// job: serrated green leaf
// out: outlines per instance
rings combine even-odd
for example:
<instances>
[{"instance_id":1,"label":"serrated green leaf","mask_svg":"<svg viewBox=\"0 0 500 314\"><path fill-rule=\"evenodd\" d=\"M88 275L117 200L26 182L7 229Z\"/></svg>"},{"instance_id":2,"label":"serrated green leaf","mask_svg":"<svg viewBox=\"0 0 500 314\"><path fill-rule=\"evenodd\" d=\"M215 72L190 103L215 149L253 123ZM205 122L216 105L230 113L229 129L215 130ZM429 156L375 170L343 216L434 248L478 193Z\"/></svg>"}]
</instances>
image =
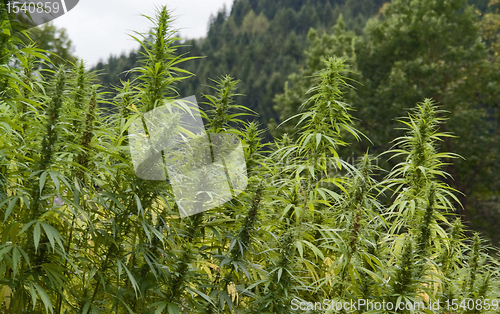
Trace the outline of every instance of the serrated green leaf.
<instances>
[{"instance_id":1,"label":"serrated green leaf","mask_svg":"<svg viewBox=\"0 0 500 314\"><path fill-rule=\"evenodd\" d=\"M35 224L33 236L34 238L35 251L37 251L38 246L39 244L41 232L40 226L40 222L38 222Z\"/></svg>"}]
</instances>

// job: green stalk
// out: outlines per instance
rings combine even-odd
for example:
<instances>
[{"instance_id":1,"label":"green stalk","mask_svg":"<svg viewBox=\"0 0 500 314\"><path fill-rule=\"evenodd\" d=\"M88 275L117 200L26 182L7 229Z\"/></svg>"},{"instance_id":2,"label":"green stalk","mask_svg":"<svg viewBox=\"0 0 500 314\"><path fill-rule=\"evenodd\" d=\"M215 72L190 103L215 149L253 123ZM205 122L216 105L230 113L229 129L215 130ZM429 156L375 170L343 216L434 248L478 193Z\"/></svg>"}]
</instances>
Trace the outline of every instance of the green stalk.
<instances>
[{"instance_id":1,"label":"green stalk","mask_svg":"<svg viewBox=\"0 0 500 314\"><path fill-rule=\"evenodd\" d=\"M90 145L94 135L93 131L94 129L95 113L97 106L97 85L92 87L90 99L84 123L84 127L82 135L80 139L80 145L84 151L80 152L78 156L76 161L83 168L78 168L76 177L83 182L84 173L88 171L90 156L91 149Z\"/></svg>"},{"instance_id":2,"label":"green stalk","mask_svg":"<svg viewBox=\"0 0 500 314\"><path fill-rule=\"evenodd\" d=\"M54 150L58 137L58 130L57 125L59 121L59 112L62 107L63 103L64 92L66 87L66 74L64 68L61 67L55 76L54 85L54 93L49 102L47 110L47 117L46 130L42 140L42 146L40 154L40 160L37 167L40 172L37 175L33 184L32 193L32 202L30 205L32 212L30 216L31 220L39 216L40 208L40 198L44 188L43 186L40 192L40 176L44 171L48 170L53 160Z\"/></svg>"}]
</instances>

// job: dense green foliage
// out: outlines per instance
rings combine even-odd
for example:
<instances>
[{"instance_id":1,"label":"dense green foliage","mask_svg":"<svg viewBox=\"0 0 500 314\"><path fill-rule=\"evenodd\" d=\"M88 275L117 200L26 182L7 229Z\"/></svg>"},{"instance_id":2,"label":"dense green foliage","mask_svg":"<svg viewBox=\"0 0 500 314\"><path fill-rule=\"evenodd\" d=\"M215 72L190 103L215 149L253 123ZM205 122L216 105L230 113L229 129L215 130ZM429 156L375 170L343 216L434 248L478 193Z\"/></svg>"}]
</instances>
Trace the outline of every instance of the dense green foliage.
<instances>
[{"instance_id":1,"label":"dense green foliage","mask_svg":"<svg viewBox=\"0 0 500 314\"><path fill-rule=\"evenodd\" d=\"M442 131L448 113L427 97L398 123L405 132L384 156L399 161L380 181L375 179L384 173L376 164L376 158L367 154L349 164L338 152L366 136L356 129L353 106L344 100L349 88L345 60L331 55L320 62L297 118L293 136L284 136L267 145L262 142L263 132L255 123L241 122L238 115L252 113L235 102L240 83L228 75L217 79L207 99L206 123L211 133L229 132L242 139L249 176L247 189L232 200L209 211L181 219L169 181L147 181L137 177L130 159L127 132L131 123L175 96L175 85L192 75L183 66L195 62L179 54L169 12L164 8L157 13L152 30L139 39L145 53L134 73L136 80L124 82L112 100L103 100L101 85L92 85L95 76L80 63L68 69L62 67L46 81L32 63L44 53L23 45L3 17L0 44L0 216L3 221L0 231L0 305L3 313L274 313L293 313L292 305L300 301L321 302L325 299L341 301L364 299L376 302L390 302L397 307L408 302L441 302L442 313L448 312L446 301L471 299L485 306L471 310L458 304L452 313L498 313L498 308L491 305L500 291L497 254L476 235L466 238L461 221L455 214L458 193L446 183L445 161L459 158L451 152L440 152L440 144L453 135ZM105 101L116 110L113 115L103 115L99 110ZM421 310L386 310L377 313L425 313ZM368 312L362 307L356 313Z\"/></svg>"},{"instance_id":2,"label":"dense green foliage","mask_svg":"<svg viewBox=\"0 0 500 314\"><path fill-rule=\"evenodd\" d=\"M31 28L29 31L29 37L25 38L25 40L28 44L31 39L37 47L47 52L47 56L50 60L50 63L45 63L41 65L53 69L54 69L62 65L69 65L77 60L73 51L72 43L67 34L65 29L58 28L52 23L48 23L37 27Z\"/></svg>"},{"instance_id":3,"label":"dense green foliage","mask_svg":"<svg viewBox=\"0 0 500 314\"><path fill-rule=\"evenodd\" d=\"M463 208L461 212L463 219L470 221L475 229L483 231L496 242L500 240L496 232L495 222L500 214L498 203L500 164L498 159L500 144L499 108L500 100L500 65L498 58L498 41L499 27L498 2L492 1L488 7L488 13L481 18L473 6L468 6L465 0L444 1L393 1L385 6L380 17L371 19L360 37L347 30L340 19L332 33L320 35L313 29L309 34L310 48L306 51L307 61L304 69L289 77L284 93L276 96L275 107L282 121L298 110L301 103L306 99L303 95L314 82L309 76L320 69L320 60L324 55L333 54L344 57L354 73L349 76L356 81L352 83L358 90L349 94L348 98L358 110L359 126L362 131L369 133L376 153L381 153L390 148L390 139L402 134L396 128L401 110L425 97L431 97L451 113L446 129L457 137L444 139L443 147L464 157L452 160L446 169L454 178L446 180L449 184L464 193L460 198ZM372 143L364 142L357 150L356 156L363 153ZM275 132L290 132L290 128L283 127Z\"/></svg>"},{"instance_id":4,"label":"dense green foliage","mask_svg":"<svg viewBox=\"0 0 500 314\"><path fill-rule=\"evenodd\" d=\"M500 180L498 109L500 76L499 49L500 19L498 1L481 0L473 1L395 1L385 3L374 1L235 1L230 14L223 10L213 18L206 39L185 41L185 47L179 47L179 53L205 57L188 64L185 68L196 75L178 85L179 95L185 95L209 93L210 77L216 77L230 73L240 80L239 92L247 96L238 99L239 103L257 112L257 120L270 130L265 137L267 142L279 134L292 133L293 124L276 126L297 113L300 106L305 100L305 93L314 83L312 75L321 68L321 58L328 55L343 57L353 72L349 76L357 90L347 92L346 99L358 109L359 129L370 134L375 154L389 149L391 139L400 135L396 120L402 110L425 97L432 97L452 113L448 131L459 137L447 139L444 144L448 150L458 152L464 159L453 160L447 169L455 178L446 182L464 193L461 197L461 215L474 229L483 232L497 244L500 240L494 224L500 219L499 184ZM107 64L99 64L96 68L108 73L99 77L105 86L120 85L120 79L134 77L126 72L138 61L139 52L132 52L129 56L111 57ZM353 156L360 156L372 143L364 141L342 153ZM364 22L373 17L366 26ZM386 167L395 165L391 161Z\"/></svg>"}]
</instances>

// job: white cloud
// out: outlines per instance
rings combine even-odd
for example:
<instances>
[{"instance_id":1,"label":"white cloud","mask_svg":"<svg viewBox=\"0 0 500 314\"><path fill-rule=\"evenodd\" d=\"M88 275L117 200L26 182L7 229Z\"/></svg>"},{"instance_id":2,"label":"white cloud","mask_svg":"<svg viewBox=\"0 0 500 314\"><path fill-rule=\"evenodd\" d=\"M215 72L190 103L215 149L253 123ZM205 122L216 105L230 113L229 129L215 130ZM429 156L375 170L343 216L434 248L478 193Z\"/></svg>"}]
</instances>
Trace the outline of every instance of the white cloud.
<instances>
[{"instance_id":1,"label":"white cloud","mask_svg":"<svg viewBox=\"0 0 500 314\"><path fill-rule=\"evenodd\" d=\"M79 58L83 58L90 66L94 65L101 59L106 60L110 54L118 55L138 48L139 44L126 34L133 34L133 31L146 32L151 25L149 21L141 15L155 16L155 8L165 5L173 11L173 15L177 17L173 27L180 29L180 33L183 38L198 38L206 35L210 16L216 14L225 4L229 11L234 0L171 0L167 1L153 0L80 0L79 4L71 11L54 21L55 26L66 28L75 49L75 53Z\"/></svg>"}]
</instances>

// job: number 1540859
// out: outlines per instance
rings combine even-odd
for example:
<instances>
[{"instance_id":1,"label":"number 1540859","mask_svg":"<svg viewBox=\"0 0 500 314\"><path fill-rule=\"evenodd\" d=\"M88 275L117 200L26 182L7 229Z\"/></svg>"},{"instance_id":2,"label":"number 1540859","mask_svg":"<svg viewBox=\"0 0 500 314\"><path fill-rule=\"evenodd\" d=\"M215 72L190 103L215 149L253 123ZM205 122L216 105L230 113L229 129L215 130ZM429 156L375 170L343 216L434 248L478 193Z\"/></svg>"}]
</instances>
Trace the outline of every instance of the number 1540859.
<instances>
[{"instance_id":1,"label":"number 1540859","mask_svg":"<svg viewBox=\"0 0 500 314\"><path fill-rule=\"evenodd\" d=\"M8 13L23 13L27 14L28 13L32 14L39 13L53 13L57 14L61 10L61 6L59 2L27 2L11 1L7 3L7 9Z\"/></svg>"}]
</instances>

